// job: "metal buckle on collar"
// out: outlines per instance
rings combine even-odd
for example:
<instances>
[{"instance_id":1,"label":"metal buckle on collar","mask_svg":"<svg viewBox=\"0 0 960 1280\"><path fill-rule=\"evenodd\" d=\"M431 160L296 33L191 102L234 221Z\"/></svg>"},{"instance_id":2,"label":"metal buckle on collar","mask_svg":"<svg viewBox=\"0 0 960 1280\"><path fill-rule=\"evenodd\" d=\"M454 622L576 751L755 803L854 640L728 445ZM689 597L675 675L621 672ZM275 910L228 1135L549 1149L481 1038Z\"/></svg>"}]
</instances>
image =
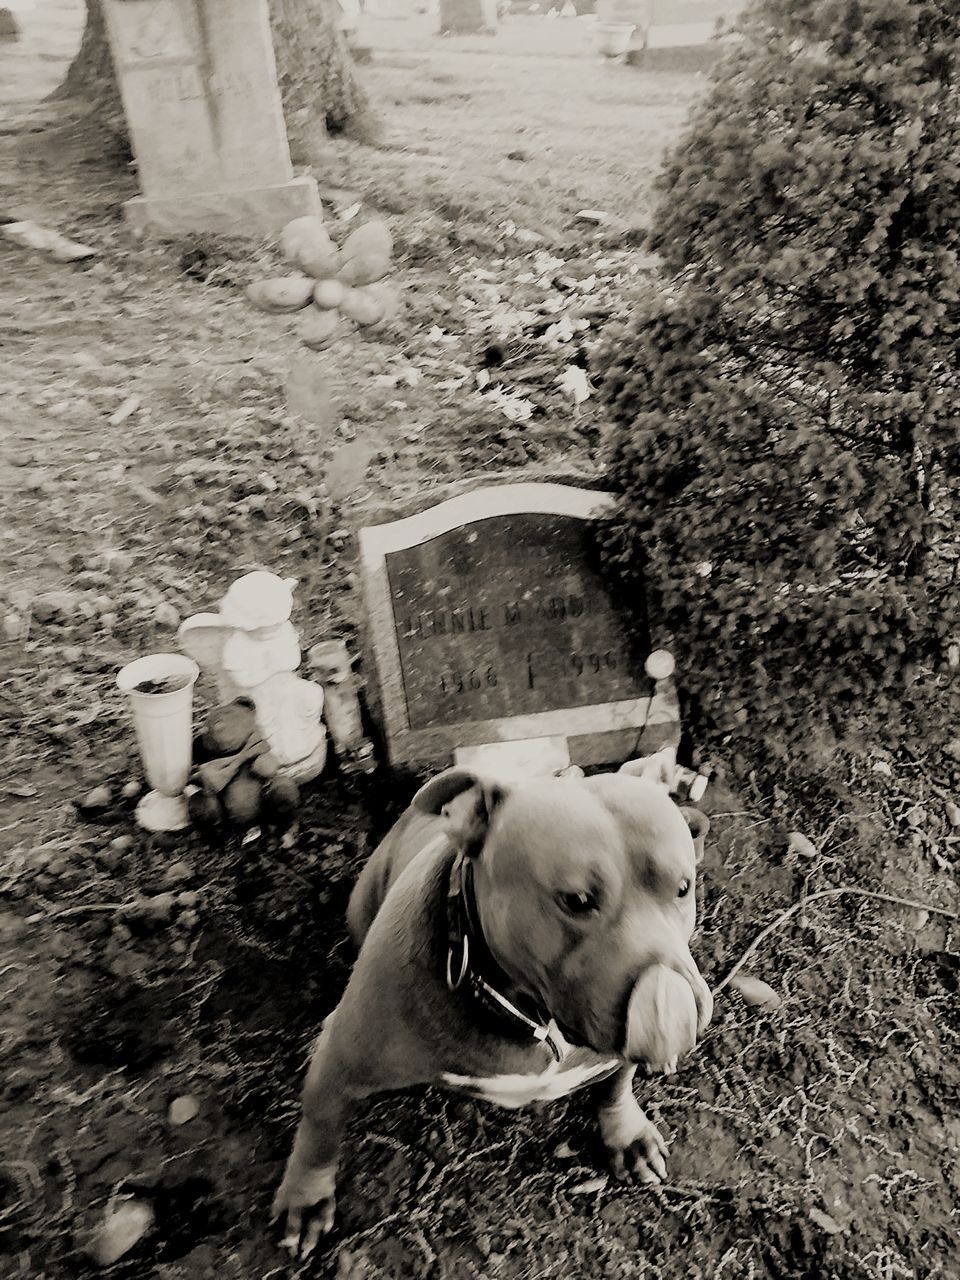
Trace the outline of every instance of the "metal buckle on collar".
<instances>
[{"instance_id":1,"label":"metal buckle on collar","mask_svg":"<svg viewBox=\"0 0 960 1280\"><path fill-rule=\"evenodd\" d=\"M469 965L469 938L465 936L460 939L461 957L459 972L454 980L453 973L453 966L454 948L451 944L448 948L446 970L446 980L448 988L451 992L458 990L465 978Z\"/></svg>"}]
</instances>

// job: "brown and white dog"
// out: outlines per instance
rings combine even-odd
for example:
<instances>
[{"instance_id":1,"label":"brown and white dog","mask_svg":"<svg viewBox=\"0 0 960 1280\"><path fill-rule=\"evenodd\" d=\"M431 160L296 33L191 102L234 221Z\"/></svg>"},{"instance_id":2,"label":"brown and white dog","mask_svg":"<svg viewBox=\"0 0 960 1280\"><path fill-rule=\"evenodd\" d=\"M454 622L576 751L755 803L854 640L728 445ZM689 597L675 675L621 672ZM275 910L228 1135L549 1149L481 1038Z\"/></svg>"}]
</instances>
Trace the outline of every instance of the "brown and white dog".
<instances>
[{"instance_id":1,"label":"brown and white dog","mask_svg":"<svg viewBox=\"0 0 960 1280\"><path fill-rule=\"evenodd\" d=\"M507 785L455 767L428 782L364 867L348 906L348 925L360 952L343 997L324 1025L308 1069L297 1136L272 1207L286 1218L285 1246L306 1255L333 1223L339 1147L351 1107L373 1093L437 1084L511 1107L562 1097L581 1085L603 1082L599 1103L599 1129L615 1173L635 1172L646 1183L664 1178L666 1145L635 1099L632 1084L638 1064L671 1071L678 1055L691 1049L711 1018L713 1000L688 949L696 918L694 880L709 822L698 810L677 808L663 783L657 756L590 778L528 778Z\"/></svg>"}]
</instances>

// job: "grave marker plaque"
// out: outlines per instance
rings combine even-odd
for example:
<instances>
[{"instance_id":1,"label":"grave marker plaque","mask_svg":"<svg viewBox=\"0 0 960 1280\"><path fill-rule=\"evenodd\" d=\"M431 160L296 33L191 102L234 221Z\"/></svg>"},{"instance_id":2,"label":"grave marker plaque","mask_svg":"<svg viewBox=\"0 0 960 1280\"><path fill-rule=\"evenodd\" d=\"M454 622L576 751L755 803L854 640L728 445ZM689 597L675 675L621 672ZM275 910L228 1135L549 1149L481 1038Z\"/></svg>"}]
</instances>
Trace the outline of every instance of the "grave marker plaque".
<instances>
[{"instance_id":1,"label":"grave marker plaque","mask_svg":"<svg viewBox=\"0 0 960 1280\"><path fill-rule=\"evenodd\" d=\"M610 511L611 496L562 483L516 483L477 488L405 519L360 530L360 544L371 632L391 761L447 764L458 747L565 736L574 764L606 763L630 753L645 728L676 723L675 707L666 705L642 667L649 648L641 606L627 615L616 607L600 571L596 543L597 521Z\"/></svg>"}]
</instances>

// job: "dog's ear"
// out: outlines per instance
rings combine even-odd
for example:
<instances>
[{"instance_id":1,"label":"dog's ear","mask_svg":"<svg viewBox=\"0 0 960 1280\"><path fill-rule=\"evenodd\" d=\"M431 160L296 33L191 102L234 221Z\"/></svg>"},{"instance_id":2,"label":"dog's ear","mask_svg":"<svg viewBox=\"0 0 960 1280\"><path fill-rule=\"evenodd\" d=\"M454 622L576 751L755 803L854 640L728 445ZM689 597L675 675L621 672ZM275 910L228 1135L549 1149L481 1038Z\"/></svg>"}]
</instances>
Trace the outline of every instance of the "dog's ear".
<instances>
[{"instance_id":1,"label":"dog's ear","mask_svg":"<svg viewBox=\"0 0 960 1280\"><path fill-rule=\"evenodd\" d=\"M651 755L626 762L620 768L618 772L629 776L645 778L672 791L676 772L676 748L667 747Z\"/></svg>"},{"instance_id":2,"label":"dog's ear","mask_svg":"<svg viewBox=\"0 0 960 1280\"><path fill-rule=\"evenodd\" d=\"M451 837L466 854L473 857L480 852L495 814L509 793L509 787L502 782L481 778L471 770L455 767L445 771L425 784L413 798L413 807L428 814L443 815L447 820Z\"/></svg>"},{"instance_id":3,"label":"dog's ear","mask_svg":"<svg viewBox=\"0 0 960 1280\"><path fill-rule=\"evenodd\" d=\"M706 815L694 808L681 806L680 811L689 827L694 841L697 865L703 860L705 839L710 829L710 822Z\"/></svg>"}]
</instances>

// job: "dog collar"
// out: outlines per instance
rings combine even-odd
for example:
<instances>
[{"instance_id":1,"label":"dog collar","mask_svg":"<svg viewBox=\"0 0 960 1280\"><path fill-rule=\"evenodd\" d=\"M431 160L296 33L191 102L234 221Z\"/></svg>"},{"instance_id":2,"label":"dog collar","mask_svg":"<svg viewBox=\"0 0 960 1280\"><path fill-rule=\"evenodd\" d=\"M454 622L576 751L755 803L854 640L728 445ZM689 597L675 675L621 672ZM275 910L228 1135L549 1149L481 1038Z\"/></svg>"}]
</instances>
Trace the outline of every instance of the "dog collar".
<instances>
[{"instance_id":1,"label":"dog collar","mask_svg":"<svg viewBox=\"0 0 960 1280\"><path fill-rule=\"evenodd\" d=\"M451 992L465 990L487 1010L547 1046L558 1063L562 1061L566 1051L566 1038L556 1023L531 1001L521 998L530 1012L525 1012L516 1001L508 999L498 987L510 985L510 979L492 955L482 933L474 893L472 863L462 852L458 852L451 866L447 898L448 944L446 962L446 983Z\"/></svg>"}]
</instances>

